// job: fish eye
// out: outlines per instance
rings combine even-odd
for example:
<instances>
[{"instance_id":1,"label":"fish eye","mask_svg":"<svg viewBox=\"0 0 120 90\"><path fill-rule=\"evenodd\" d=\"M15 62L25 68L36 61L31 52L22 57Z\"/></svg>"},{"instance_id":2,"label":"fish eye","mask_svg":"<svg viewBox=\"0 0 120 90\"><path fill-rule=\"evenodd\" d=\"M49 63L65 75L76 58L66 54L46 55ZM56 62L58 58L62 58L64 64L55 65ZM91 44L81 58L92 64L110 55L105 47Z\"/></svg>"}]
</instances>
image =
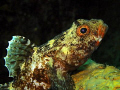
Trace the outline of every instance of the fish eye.
<instances>
[{"instance_id":1,"label":"fish eye","mask_svg":"<svg viewBox=\"0 0 120 90\"><path fill-rule=\"evenodd\" d=\"M90 31L88 25L82 25L78 27L76 31L77 35L79 36L83 36L87 34L89 34Z\"/></svg>"},{"instance_id":2,"label":"fish eye","mask_svg":"<svg viewBox=\"0 0 120 90\"><path fill-rule=\"evenodd\" d=\"M81 28L80 32L82 33L86 33L87 29L88 28Z\"/></svg>"}]
</instances>

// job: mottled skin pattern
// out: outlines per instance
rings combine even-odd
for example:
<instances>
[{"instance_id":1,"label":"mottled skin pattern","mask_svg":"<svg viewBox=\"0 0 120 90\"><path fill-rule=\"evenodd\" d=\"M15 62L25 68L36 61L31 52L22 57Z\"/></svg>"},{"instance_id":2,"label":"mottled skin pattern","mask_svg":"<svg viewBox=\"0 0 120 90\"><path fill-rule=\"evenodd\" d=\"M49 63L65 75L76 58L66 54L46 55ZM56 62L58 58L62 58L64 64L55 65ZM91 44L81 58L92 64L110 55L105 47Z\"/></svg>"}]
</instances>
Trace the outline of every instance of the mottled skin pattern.
<instances>
[{"instance_id":1,"label":"mottled skin pattern","mask_svg":"<svg viewBox=\"0 0 120 90\"><path fill-rule=\"evenodd\" d=\"M10 42L7 51L8 53L6 57L5 56L6 65L8 68L11 76L15 77L15 78L14 82L12 82L9 88L13 90L15 89L18 90L46 90L50 89L57 90L74 90L74 83L69 73L70 72L76 69L84 63L91 55L93 51L97 48L103 37L106 32L107 26L108 25L104 24L102 20L93 19L89 20L79 19L72 23L73 24L71 28L57 36L51 40L44 44L39 47L37 47L30 42L29 39L27 39L21 36L14 36L12 40ZM13 51L11 55L10 50L14 50ZM22 45L20 46L17 49L17 45ZM20 57L22 59L17 59ZM13 53L17 53L18 54L13 54ZM24 48L22 47L27 46Z\"/></svg>"}]
</instances>

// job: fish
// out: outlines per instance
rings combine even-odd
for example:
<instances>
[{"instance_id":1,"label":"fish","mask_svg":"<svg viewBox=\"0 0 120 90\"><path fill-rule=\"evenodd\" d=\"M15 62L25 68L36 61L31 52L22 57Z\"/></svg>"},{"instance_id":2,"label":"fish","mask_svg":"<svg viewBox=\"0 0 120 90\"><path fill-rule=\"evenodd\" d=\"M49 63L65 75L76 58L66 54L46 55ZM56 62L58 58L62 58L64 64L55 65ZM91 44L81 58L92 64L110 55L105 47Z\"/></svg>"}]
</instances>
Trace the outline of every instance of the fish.
<instances>
[{"instance_id":1,"label":"fish","mask_svg":"<svg viewBox=\"0 0 120 90\"><path fill-rule=\"evenodd\" d=\"M71 77L70 73L75 70L86 62L91 56L93 52L97 49L106 33L108 28L107 24L104 23L103 20L99 19L93 19L87 20L83 19L79 19L75 21L74 21L71 27L65 31L58 35L53 38L46 43L39 46L37 46L28 39L22 36L17 35L12 37L12 40L9 41L9 44L7 50L7 54L5 58L4 56L5 62L5 66L8 68L9 72L9 76L14 78L14 81L10 83L9 89L12 90L73 90L75 89L75 85L73 80Z\"/></svg>"}]
</instances>

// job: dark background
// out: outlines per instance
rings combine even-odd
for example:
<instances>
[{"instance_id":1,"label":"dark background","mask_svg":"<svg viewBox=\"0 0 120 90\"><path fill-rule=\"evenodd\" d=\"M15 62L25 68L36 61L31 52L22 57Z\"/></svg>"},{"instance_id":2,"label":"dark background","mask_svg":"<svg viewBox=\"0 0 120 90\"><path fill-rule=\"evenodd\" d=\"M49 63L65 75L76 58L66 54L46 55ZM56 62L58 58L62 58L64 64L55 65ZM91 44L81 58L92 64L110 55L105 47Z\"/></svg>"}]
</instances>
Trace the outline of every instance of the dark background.
<instances>
[{"instance_id":1,"label":"dark background","mask_svg":"<svg viewBox=\"0 0 120 90\"><path fill-rule=\"evenodd\" d=\"M7 69L4 66L5 63L3 57L7 56L6 55L6 49L8 45L8 41L11 40L12 36L15 35L19 35L24 36L28 38L38 46L46 42L63 31L68 29L71 25L74 20L79 19L102 19L109 27L108 31L102 42L102 43L98 49L93 53L92 58L94 60L99 63L100 63L117 66L115 67L119 68L120 66L120 16L120 0L70 0L0 0L0 75L4 74L8 75Z\"/></svg>"}]
</instances>

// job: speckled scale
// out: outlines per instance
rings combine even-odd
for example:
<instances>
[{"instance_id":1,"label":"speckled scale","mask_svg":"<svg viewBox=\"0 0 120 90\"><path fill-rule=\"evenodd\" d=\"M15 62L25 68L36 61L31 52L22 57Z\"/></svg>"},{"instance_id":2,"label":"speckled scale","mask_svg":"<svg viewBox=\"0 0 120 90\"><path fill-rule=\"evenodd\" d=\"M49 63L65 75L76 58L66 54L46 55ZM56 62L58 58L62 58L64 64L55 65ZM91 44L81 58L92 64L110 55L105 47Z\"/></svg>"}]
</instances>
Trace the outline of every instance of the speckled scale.
<instances>
[{"instance_id":1,"label":"speckled scale","mask_svg":"<svg viewBox=\"0 0 120 90\"><path fill-rule=\"evenodd\" d=\"M75 88L74 83L71 77L70 73L86 62L93 52L99 45L105 34L107 29L107 25L101 20L93 19L89 20L79 19L72 23L71 29L70 28L46 43L38 47L31 43L30 40L25 38L26 37L18 36L13 36L13 38L9 43L9 45L7 49L7 55L5 58L6 65L10 73L10 76L17 77L14 81L13 83L12 81L9 88L12 90L47 90L51 89L56 90L74 90Z\"/></svg>"}]
</instances>

